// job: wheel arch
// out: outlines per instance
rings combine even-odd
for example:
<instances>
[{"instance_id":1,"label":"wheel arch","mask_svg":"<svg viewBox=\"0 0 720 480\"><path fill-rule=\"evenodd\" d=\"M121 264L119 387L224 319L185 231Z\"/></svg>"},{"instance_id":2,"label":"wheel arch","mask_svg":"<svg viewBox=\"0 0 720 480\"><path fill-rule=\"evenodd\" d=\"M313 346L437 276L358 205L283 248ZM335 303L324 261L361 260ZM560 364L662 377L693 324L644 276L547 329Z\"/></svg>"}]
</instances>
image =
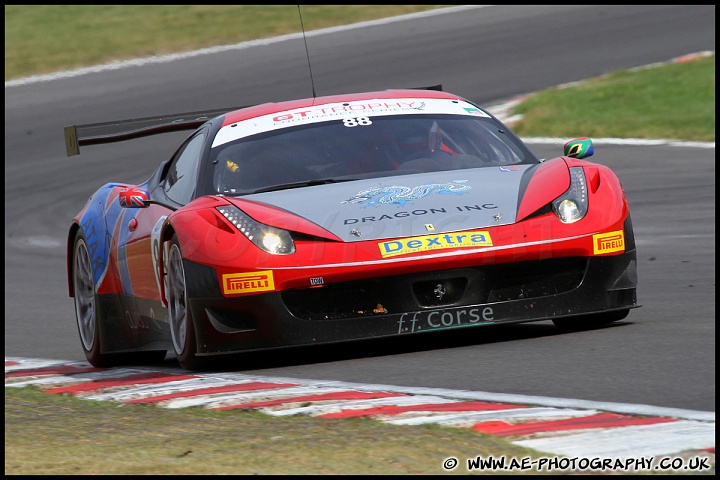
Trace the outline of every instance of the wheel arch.
<instances>
[{"instance_id":1,"label":"wheel arch","mask_svg":"<svg viewBox=\"0 0 720 480\"><path fill-rule=\"evenodd\" d=\"M176 234L175 228L172 223L166 221L160 237L160 244L162 247L162 253L158 259L159 269L161 279L160 284L160 295L163 306L168 307L167 295L166 290L167 274L165 262L169 248L169 243Z\"/></svg>"},{"instance_id":2,"label":"wheel arch","mask_svg":"<svg viewBox=\"0 0 720 480\"><path fill-rule=\"evenodd\" d=\"M75 293L74 291L73 272L73 260L76 237L80 228L79 224L75 221L71 225L68 235L66 249L66 265L67 273L68 291L69 297L74 297Z\"/></svg>"}]
</instances>

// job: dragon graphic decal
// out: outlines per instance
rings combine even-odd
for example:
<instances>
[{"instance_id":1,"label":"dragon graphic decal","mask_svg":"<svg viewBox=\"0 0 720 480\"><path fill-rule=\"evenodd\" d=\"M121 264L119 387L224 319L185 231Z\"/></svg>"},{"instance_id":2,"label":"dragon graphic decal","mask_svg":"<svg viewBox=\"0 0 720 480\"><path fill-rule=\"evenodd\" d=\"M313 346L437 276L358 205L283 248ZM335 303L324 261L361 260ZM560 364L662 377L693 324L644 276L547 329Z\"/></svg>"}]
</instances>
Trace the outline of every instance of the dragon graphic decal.
<instances>
[{"instance_id":1,"label":"dragon graphic decal","mask_svg":"<svg viewBox=\"0 0 720 480\"><path fill-rule=\"evenodd\" d=\"M469 191L472 187L465 184L468 180L454 180L446 183L429 183L413 187L396 185L376 187L361 191L349 199L341 202L343 204L362 204L364 209L371 206L394 204L400 207L410 204L414 201L427 196L433 193L448 195L447 194L460 195Z\"/></svg>"}]
</instances>

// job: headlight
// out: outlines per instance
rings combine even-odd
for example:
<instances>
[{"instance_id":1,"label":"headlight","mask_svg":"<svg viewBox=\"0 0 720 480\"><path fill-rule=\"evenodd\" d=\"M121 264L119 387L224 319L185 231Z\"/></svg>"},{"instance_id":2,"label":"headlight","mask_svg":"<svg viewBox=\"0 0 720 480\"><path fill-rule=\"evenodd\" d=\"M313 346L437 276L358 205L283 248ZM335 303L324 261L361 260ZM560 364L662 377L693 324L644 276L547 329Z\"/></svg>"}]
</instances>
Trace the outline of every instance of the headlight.
<instances>
[{"instance_id":1,"label":"headlight","mask_svg":"<svg viewBox=\"0 0 720 480\"><path fill-rule=\"evenodd\" d=\"M295 252L295 248L294 243L288 231L269 226L256 221L248 216L238 208L233 206L223 206L216 209L224 216L242 233L257 246L268 253L280 255L291 254Z\"/></svg>"},{"instance_id":2,"label":"headlight","mask_svg":"<svg viewBox=\"0 0 720 480\"><path fill-rule=\"evenodd\" d=\"M588 197L587 184L582 166L569 168L571 182L568 190L562 195L552 202L553 211L560 221L564 223L573 223L583 218L587 212L588 206Z\"/></svg>"}]
</instances>

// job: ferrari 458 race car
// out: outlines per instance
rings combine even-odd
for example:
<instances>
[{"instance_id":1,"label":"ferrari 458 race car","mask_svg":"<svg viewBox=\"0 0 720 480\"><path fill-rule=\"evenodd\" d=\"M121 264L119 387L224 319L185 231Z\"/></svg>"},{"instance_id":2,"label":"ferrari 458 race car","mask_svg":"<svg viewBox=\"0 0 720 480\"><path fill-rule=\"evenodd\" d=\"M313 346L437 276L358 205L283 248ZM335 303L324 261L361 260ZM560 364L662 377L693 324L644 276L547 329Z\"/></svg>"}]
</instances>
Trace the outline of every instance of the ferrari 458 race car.
<instances>
[{"instance_id":1,"label":"ferrari 458 race car","mask_svg":"<svg viewBox=\"0 0 720 480\"><path fill-rule=\"evenodd\" d=\"M95 366L159 360L171 349L184 369L200 369L210 356L244 351L419 334L450 329L550 320L560 327L585 327L624 319L636 304L636 249L628 204L620 181L608 167L583 160L594 153L590 138L568 141L563 156L541 161L497 118L469 100L432 87L321 97L206 112L65 127L67 155L79 154L79 146L110 142L183 129L194 130L174 154L160 163L152 177L140 185L109 183L97 189L70 225L67 248L69 294L74 300L80 340L88 361Z\"/></svg>"}]
</instances>

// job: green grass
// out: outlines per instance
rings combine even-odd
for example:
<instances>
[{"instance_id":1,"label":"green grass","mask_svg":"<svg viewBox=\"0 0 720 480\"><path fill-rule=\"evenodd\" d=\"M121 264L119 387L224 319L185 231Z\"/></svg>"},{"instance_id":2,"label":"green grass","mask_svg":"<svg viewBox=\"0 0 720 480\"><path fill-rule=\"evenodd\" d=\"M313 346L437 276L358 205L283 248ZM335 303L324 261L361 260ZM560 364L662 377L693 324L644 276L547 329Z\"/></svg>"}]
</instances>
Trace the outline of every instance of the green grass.
<instances>
[{"instance_id":1,"label":"green grass","mask_svg":"<svg viewBox=\"0 0 720 480\"><path fill-rule=\"evenodd\" d=\"M300 32L302 28L296 5L36 5L5 5L5 81L13 79L146 56L167 54ZM306 31L434 9L448 5L307 5L301 7L302 19Z\"/></svg>"},{"instance_id":2,"label":"green grass","mask_svg":"<svg viewBox=\"0 0 720 480\"><path fill-rule=\"evenodd\" d=\"M523 115L523 119L512 128L520 136L594 137L674 139L715 142L715 59L714 55L683 63L670 63L659 66L629 71L614 72L605 76L588 80L570 88L556 88L539 92L517 106L512 113Z\"/></svg>"},{"instance_id":3,"label":"green grass","mask_svg":"<svg viewBox=\"0 0 720 480\"><path fill-rule=\"evenodd\" d=\"M5 387L5 474L95 475L100 474L225 474L241 475L334 474L443 474L442 461L454 455L463 463L451 473L467 474L464 461L477 456L542 457L540 453L513 445L501 438L480 434L469 429L432 426L395 426L368 419L319 419L306 416L274 417L257 412L219 411L200 408L168 409L145 405L126 405L77 399L73 397L47 394L34 387L16 388Z\"/></svg>"}]
</instances>

